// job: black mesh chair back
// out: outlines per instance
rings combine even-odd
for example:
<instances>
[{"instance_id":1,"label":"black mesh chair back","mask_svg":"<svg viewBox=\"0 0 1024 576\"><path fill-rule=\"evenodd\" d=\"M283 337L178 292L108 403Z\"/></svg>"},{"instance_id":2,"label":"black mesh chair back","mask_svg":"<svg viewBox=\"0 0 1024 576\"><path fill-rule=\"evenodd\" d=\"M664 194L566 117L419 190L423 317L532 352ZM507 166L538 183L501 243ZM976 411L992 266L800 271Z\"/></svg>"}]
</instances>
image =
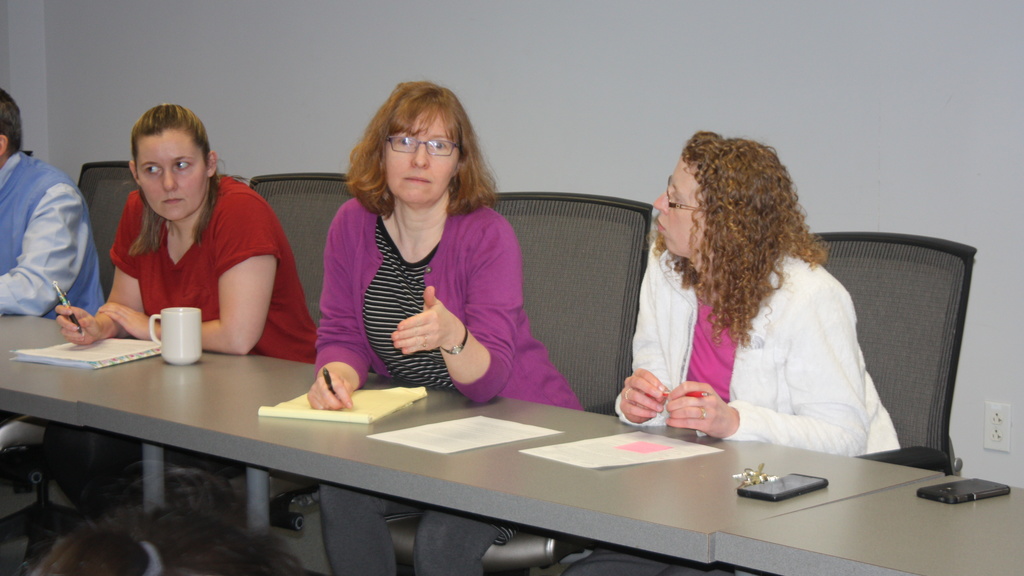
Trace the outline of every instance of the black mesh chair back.
<instances>
[{"instance_id":1,"label":"black mesh chair back","mask_svg":"<svg viewBox=\"0 0 1024 576\"><path fill-rule=\"evenodd\" d=\"M614 415L614 401L632 368L632 339L636 323L641 282L646 265L652 205L631 200L579 194L534 192L500 194L496 208L513 226L523 253L524 304L533 336L545 345L555 366L566 377L586 411ZM563 536L556 538L523 530L505 545L489 547L482 560L485 573L528 573L530 568L547 567L590 544ZM388 523L399 564L412 565L415 533L420 517L389 518Z\"/></svg>"},{"instance_id":2,"label":"black mesh chair back","mask_svg":"<svg viewBox=\"0 0 1024 576\"><path fill-rule=\"evenodd\" d=\"M857 333L868 371L875 383L883 404L890 413L903 449L874 459L945 471L950 474L956 471L949 433L951 407L966 314L975 248L947 240L890 233L825 233L820 235L830 246L830 256L825 268L842 283L851 294L857 313Z\"/></svg>"},{"instance_id":3,"label":"black mesh chair back","mask_svg":"<svg viewBox=\"0 0 1024 576\"><path fill-rule=\"evenodd\" d=\"M94 240L98 252L101 284L105 298L109 296L114 276L114 267L110 258L110 250L114 242L118 225L129 193L138 188L129 168L129 161L109 161L83 164L78 185L88 205Z\"/></svg>"},{"instance_id":4,"label":"black mesh chair back","mask_svg":"<svg viewBox=\"0 0 1024 576\"><path fill-rule=\"evenodd\" d=\"M586 410L606 414L614 414L614 401L632 368L632 339L636 323L640 285L646 265L652 206L643 202L593 195L536 192L538 193L502 193L496 208L515 229L523 253L524 267L524 307L529 318L532 334L547 347L553 363L568 380Z\"/></svg>"},{"instance_id":5,"label":"black mesh chair back","mask_svg":"<svg viewBox=\"0 0 1024 576\"><path fill-rule=\"evenodd\" d=\"M309 311L315 323L319 323L320 315L319 300L322 289L323 275L323 253L327 234L330 224L341 205L350 198L343 173L292 173L257 176L250 180L251 187L268 201L282 225L292 249Z\"/></svg>"}]
</instances>

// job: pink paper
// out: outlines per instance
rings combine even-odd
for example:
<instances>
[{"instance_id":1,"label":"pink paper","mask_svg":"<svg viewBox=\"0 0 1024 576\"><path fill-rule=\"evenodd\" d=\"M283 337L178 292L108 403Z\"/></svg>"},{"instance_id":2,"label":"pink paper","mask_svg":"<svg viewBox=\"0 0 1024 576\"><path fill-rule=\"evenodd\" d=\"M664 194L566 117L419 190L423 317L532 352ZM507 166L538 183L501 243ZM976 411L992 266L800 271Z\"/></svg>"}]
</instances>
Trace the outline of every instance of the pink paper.
<instances>
[{"instance_id":1,"label":"pink paper","mask_svg":"<svg viewBox=\"0 0 1024 576\"><path fill-rule=\"evenodd\" d=\"M619 446L616 448L646 454L670 449L670 447L649 442L642 441L639 441Z\"/></svg>"}]
</instances>

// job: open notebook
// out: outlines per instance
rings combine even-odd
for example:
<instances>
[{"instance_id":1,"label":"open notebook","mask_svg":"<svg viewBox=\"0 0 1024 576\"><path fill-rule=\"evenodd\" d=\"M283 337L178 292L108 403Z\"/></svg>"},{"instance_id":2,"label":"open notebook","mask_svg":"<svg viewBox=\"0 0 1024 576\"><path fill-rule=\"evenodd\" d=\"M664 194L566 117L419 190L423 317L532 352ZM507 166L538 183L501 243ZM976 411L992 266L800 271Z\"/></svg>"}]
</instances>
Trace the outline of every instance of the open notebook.
<instances>
[{"instance_id":1,"label":"open notebook","mask_svg":"<svg viewBox=\"0 0 1024 576\"><path fill-rule=\"evenodd\" d=\"M263 406L259 408L259 416L266 416L318 420L363 423L370 423L405 407L422 398L426 397L427 393L425 387L409 388L397 388L370 390L359 389L352 394L353 408L345 410L316 410L311 407L305 394L274 406Z\"/></svg>"},{"instance_id":2,"label":"open notebook","mask_svg":"<svg viewBox=\"0 0 1024 576\"><path fill-rule=\"evenodd\" d=\"M159 355L161 351L159 343L147 340L117 339L104 339L89 345L78 345L67 343L44 348L16 350L13 360L62 366L96 369Z\"/></svg>"}]
</instances>

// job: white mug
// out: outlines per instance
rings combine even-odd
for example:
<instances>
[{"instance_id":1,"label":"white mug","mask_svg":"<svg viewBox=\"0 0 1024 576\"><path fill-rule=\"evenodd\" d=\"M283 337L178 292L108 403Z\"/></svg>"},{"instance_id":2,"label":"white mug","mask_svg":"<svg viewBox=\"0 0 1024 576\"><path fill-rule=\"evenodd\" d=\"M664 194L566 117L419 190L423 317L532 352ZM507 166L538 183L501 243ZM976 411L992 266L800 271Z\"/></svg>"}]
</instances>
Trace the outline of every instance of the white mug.
<instances>
[{"instance_id":1,"label":"white mug","mask_svg":"<svg viewBox=\"0 0 1024 576\"><path fill-rule=\"evenodd\" d=\"M186 365L194 363L200 358L202 353L201 332L201 312L200 308L178 307L162 309L160 314L150 315L149 324L149 330L151 339L161 344L163 358L166 363L177 365ZM158 319L161 323L162 340L156 336L155 323Z\"/></svg>"}]
</instances>

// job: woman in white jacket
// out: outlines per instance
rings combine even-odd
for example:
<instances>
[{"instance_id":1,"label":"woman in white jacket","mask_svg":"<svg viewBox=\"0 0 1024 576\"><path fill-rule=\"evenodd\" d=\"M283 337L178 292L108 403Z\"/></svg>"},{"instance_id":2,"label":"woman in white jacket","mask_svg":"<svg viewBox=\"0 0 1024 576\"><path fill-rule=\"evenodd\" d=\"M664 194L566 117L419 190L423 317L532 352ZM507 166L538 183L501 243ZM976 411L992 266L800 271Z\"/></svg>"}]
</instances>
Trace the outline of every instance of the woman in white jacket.
<instances>
[{"instance_id":1,"label":"woman in white jacket","mask_svg":"<svg viewBox=\"0 0 1024 576\"><path fill-rule=\"evenodd\" d=\"M791 178L772 148L749 140L726 139L714 133L698 132L689 140L663 194L656 200L657 230L641 291L638 322L634 338L634 373L626 379L615 409L624 421L639 425L666 425L693 429L710 436L732 440L755 440L850 456L898 448L896 433L865 366L856 335L856 318L850 295L823 267L828 250L808 229ZM567 571L567 576L619 574L662 576L703 572L700 568L685 568L600 550Z\"/></svg>"}]
</instances>

